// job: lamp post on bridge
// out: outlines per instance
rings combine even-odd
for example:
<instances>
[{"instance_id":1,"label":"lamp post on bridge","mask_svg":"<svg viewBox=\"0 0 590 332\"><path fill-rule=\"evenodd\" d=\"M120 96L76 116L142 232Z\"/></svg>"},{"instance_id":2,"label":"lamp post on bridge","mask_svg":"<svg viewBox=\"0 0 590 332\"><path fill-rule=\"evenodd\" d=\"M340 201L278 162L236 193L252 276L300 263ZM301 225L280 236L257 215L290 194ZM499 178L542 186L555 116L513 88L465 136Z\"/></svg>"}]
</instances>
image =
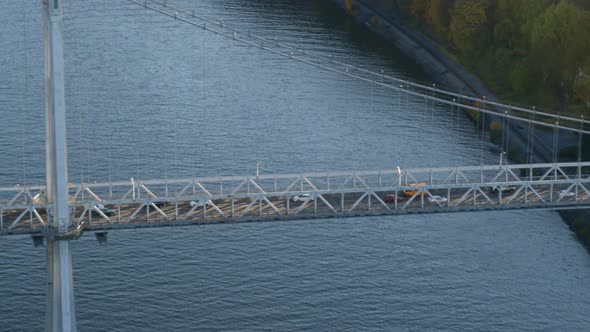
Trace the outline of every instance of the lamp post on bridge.
<instances>
[{"instance_id":1,"label":"lamp post on bridge","mask_svg":"<svg viewBox=\"0 0 590 332\"><path fill-rule=\"evenodd\" d=\"M45 72L45 105L46 127L46 171L48 214L48 224L42 231L47 241L47 288L46 331L59 331L76 332L73 286L72 259L69 241L71 237L71 223L68 206L68 186L65 103L63 19L62 0L42 0L43 17Z\"/></svg>"}]
</instances>

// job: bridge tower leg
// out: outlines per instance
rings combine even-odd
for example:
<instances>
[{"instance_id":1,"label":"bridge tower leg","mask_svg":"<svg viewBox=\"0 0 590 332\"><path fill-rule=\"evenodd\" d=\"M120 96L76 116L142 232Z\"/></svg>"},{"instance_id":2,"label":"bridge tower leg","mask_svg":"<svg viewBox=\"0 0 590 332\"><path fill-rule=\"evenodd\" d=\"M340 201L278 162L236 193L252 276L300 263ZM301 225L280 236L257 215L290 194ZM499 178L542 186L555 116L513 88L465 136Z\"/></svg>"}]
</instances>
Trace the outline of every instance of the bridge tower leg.
<instances>
[{"instance_id":1,"label":"bridge tower leg","mask_svg":"<svg viewBox=\"0 0 590 332\"><path fill-rule=\"evenodd\" d=\"M67 233L71 225L68 206L66 131L64 74L63 20L62 0L43 0L43 20L45 71L45 105L46 127L46 174L49 223L45 233L47 240L47 291L46 330L52 332L63 331L76 332L73 285L72 263L69 239Z\"/></svg>"}]
</instances>

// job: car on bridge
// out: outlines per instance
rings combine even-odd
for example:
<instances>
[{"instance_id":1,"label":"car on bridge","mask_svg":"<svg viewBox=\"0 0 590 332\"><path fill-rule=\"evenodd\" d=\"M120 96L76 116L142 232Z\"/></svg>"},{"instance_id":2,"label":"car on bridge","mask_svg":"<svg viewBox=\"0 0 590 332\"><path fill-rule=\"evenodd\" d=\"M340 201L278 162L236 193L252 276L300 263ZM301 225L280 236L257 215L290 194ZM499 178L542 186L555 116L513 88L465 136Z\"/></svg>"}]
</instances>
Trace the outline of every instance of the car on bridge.
<instances>
[{"instance_id":1,"label":"car on bridge","mask_svg":"<svg viewBox=\"0 0 590 332\"><path fill-rule=\"evenodd\" d=\"M159 208L163 208L166 207L167 203L164 201L154 201L150 203L154 204L154 205Z\"/></svg>"},{"instance_id":2,"label":"car on bridge","mask_svg":"<svg viewBox=\"0 0 590 332\"><path fill-rule=\"evenodd\" d=\"M190 204L191 208L199 208L205 206L211 206L212 204L209 200L205 201L197 199L198 200L194 200L190 201L189 206Z\"/></svg>"},{"instance_id":3,"label":"car on bridge","mask_svg":"<svg viewBox=\"0 0 590 332\"><path fill-rule=\"evenodd\" d=\"M575 197L575 192L570 191L566 190L560 190L558 194L558 195L560 199L568 197Z\"/></svg>"},{"instance_id":4,"label":"car on bridge","mask_svg":"<svg viewBox=\"0 0 590 332\"><path fill-rule=\"evenodd\" d=\"M297 195L292 197L293 202L299 202L314 201L315 199L312 195L308 194L300 194L302 195Z\"/></svg>"},{"instance_id":5,"label":"car on bridge","mask_svg":"<svg viewBox=\"0 0 590 332\"><path fill-rule=\"evenodd\" d=\"M503 192L507 192L510 193L516 191L516 186L511 185L505 186L495 185L490 187L491 191L495 193Z\"/></svg>"},{"instance_id":6,"label":"car on bridge","mask_svg":"<svg viewBox=\"0 0 590 332\"><path fill-rule=\"evenodd\" d=\"M111 216L115 215L115 211L107 208L104 205L100 204L91 209L91 213L96 216L100 216L99 210L102 213L107 216Z\"/></svg>"},{"instance_id":7,"label":"car on bridge","mask_svg":"<svg viewBox=\"0 0 590 332\"><path fill-rule=\"evenodd\" d=\"M387 194L383 199L384 202L388 203L401 202L404 200L402 197L397 196L394 194Z\"/></svg>"},{"instance_id":8,"label":"car on bridge","mask_svg":"<svg viewBox=\"0 0 590 332\"><path fill-rule=\"evenodd\" d=\"M412 197L413 196L417 193L418 196L422 196L426 194L426 192L424 191L419 191L419 193L417 189L405 189L407 190L403 190L404 195L408 197ZM407 186L411 187L416 187L427 186L427 183L423 183L412 183Z\"/></svg>"},{"instance_id":9,"label":"car on bridge","mask_svg":"<svg viewBox=\"0 0 590 332\"><path fill-rule=\"evenodd\" d=\"M448 201L446 197L443 197L438 195L434 195L432 196L427 198L429 202L436 203L444 203Z\"/></svg>"}]
</instances>

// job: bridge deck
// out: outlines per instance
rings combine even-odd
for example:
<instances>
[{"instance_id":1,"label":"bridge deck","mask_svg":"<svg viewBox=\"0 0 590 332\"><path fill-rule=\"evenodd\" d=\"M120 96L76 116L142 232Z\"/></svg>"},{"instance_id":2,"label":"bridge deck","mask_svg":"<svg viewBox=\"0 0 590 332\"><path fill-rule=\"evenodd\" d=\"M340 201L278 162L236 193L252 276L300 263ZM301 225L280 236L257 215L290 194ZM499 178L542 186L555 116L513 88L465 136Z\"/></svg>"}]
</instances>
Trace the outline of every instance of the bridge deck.
<instances>
[{"instance_id":1,"label":"bridge deck","mask_svg":"<svg viewBox=\"0 0 590 332\"><path fill-rule=\"evenodd\" d=\"M185 179L136 181L71 185L70 189L72 229L93 230L198 224L203 224L377 215L520 209L562 209L590 207L590 163L562 163L553 164L457 167L453 168L391 170L379 171L267 175L256 177L220 177ZM0 235L40 233L49 220L47 212L52 206L44 203L43 186L0 188ZM385 197L392 194L399 198L387 203ZM295 196L310 195L301 201L295 201ZM496 187L507 189L503 192L492 189ZM111 211L101 210L98 205L102 205Z\"/></svg>"}]
</instances>

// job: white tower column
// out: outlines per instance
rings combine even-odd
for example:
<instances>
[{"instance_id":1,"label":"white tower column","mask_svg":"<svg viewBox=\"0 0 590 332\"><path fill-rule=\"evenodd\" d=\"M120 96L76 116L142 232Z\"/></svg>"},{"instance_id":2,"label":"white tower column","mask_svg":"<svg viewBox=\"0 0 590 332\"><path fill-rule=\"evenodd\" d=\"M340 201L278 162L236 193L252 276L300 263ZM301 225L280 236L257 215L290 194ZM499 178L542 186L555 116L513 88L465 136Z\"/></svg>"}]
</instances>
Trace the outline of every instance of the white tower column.
<instances>
[{"instance_id":1,"label":"white tower column","mask_svg":"<svg viewBox=\"0 0 590 332\"><path fill-rule=\"evenodd\" d=\"M46 330L52 332L63 331L72 332L76 331L73 289L72 262L69 241L65 235L71 225L69 218L68 207L66 129L64 77L63 22L62 0L43 0L44 50L45 62L46 154L46 168L47 198L50 205L49 228L46 233L47 241L47 287Z\"/></svg>"}]
</instances>

